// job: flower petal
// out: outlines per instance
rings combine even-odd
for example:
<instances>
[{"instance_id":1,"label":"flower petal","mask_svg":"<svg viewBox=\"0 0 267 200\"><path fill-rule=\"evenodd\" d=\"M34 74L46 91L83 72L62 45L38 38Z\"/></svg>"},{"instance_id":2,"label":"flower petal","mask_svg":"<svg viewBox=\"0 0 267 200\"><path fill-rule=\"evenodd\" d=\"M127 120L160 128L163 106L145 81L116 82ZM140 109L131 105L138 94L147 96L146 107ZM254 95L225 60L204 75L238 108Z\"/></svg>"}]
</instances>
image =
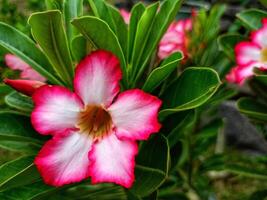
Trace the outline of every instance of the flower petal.
<instances>
[{"instance_id":1,"label":"flower petal","mask_svg":"<svg viewBox=\"0 0 267 200\"><path fill-rule=\"evenodd\" d=\"M77 67L75 76L74 81L74 87L76 92L81 98L86 105L91 104L100 104L109 105L112 101L119 91L119 81L122 77L122 76L118 59L111 53L103 50L99 50L92 53L82 60Z\"/></svg>"},{"instance_id":2,"label":"flower petal","mask_svg":"<svg viewBox=\"0 0 267 200\"><path fill-rule=\"evenodd\" d=\"M31 120L33 125L36 130L42 134L53 134L64 130L68 128L74 128L77 121L79 111L83 106L78 96L67 89L63 87L59 86L43 86L34 93L32 98L34 102L35 106L31 116Z\"/></svg>"},{"instance_id":3,"label":"flower petal","mask_svg":"<svg viewBox=\"0 0 267 200\"><path fill-rule=\"evenodd\" d=\"M47 79L42 76L36 71L31 68L29 68L25 69L25 70L21 72L20 77L24 79L34 80L38 81L43 82L47 81L45 80Z\"/></svg>"},{"instance_id":4,"label":"flower petal","mask_svg":"<svg viewBox=\"0 0 267 200\"><path fill-rule=\"evenodd\" d=\"M161 126L157 119L158 111L161 105L161 101L158 98L146 93L141 90L137 89L132 89L134 90L129 90L124 92L119 95L115 103L111 105L108 109L111 115L114 124L116 128L116 133L119 138L125 138L135 140L143 140L147 139L153 133L158 132Z\"/></svg>"},{"instance_id":5,"label":"flower petal","mask_svg":"<svg viewBox=\"0 0 267 200\"><path fill-rule=\"evenodd\" d=\"M92 183L112 182L123 186L129 189L132 185L134 180L134 176L135 156L138 152L138 148L137 144L133 141L125 140L120 140L116 137L114 133L112 133L108 136L107 136L102 140L94 144L92 149L89 154L90 165L89 168Z\"/></svg>"},{"instance_id":6,"label":"flower petal","mask_svg":"<svg viewBox=\"0 0 267 200\"><path fill-rule=\"evenodd\" d=\"M5 57L5 61L7 66L11 69L16 70L20 70L22 71L28 68L30 68L30 66L18 57L14 55L10 54L6 54Z\"/></svg>"},{"instance_id":7,"label":"flower petal","mask_svg":"<svg viewBox=\"0 0 267 200\"><path fill-rule=\"evenodd\" d=\"M90 176L88 168L89 164L88 154L91 149L92 143L93 140L84 134L81 134L77 132L67 131L66 132L59 134L55 136L45 144L35 159L34 163L35 163L45 182L50 185L57 186L62 186L62 185L80 181Z\"/></svg>"},{"instance_id":8,"label":"flower petal","mask_svg":"<svg viewBox=\"0 0 267 200\"><path fill-rule=\"evenodd\" d=\"M262 48L267 48L267 39L266 41L267 35L267 23L266 19L263 20L263 24L262 28L251 33L251 40Z\"/></svg>"},{"instance_id":9,"label":"flower petal","mask_svg":"<svg viewBox=\"0 0 267 200\"><path fill-rule=\"evenodd\" d=\"M38 81L34 80L23 80L19 79L15 80L9 79L4 79L4 81L3 82L19 92L20 92L28 96L32 96L38 88L45 85L45 83L43 82Z\"/></svg>"},{"instance_id":10,"label":"flower petal","mask_svg":"<svg viewBox=\"0 0 267 200\"><path fill-rule=\"evenodd\" d=\"M237 44L235 48L235 51L237 63L239 65L247 65L251 63L257 61L255 62L260 61L261 57L261 51L260 47L256 44L251 42L241 42Z\"/></svg>"}]
</instances>

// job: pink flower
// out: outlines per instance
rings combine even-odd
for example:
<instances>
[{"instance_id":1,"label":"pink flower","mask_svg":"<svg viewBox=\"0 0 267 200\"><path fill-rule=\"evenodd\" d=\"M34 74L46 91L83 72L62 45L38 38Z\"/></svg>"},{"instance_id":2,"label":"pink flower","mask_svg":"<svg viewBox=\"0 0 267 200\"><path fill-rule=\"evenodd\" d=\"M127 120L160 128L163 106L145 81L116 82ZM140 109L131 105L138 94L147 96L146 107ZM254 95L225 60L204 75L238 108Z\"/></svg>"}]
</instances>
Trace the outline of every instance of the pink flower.
<instances>
[{"instance_id":1,"label":"pink flower","mask_svg":"<svg viewBox=\"0 0 267 200\"><path fill-rule=\"evenodd\" d=\"M22 60L16 56L11 54L6 54L5 56L5 60L6 64L9 68L13 70L17 70L21 71L20 78L25 79L31 80L35 80L43 82L47 81L46 80L46 79L33 69L26 63Z\"/></svg>"},{"instance_id":2,"label":"pink flower","mask_svg":"<svg viewBox=\"0 0 267 200\"><path fill-rule=\"evenodd\" d=\"M185 20L181 20L172 23L165 34L161 40L159 44L158 56L161 60L167 57L173 53L177 51L182 51L186 59L187 53L187 44L188 40L187 35L188 31L192 30L192 19L183 19Z\"/></svg>"},{"instance_id":3,"label":"pink flower","mask_svg":"<svg viewBox=\"0 0 267 200\"><path fill-rule=\"evenodd\" d=\"M262 20L263 25L262 28L251 33L251 41L243 41L239 43L235 46L235 50L236 60L238 67L233 68L230 72L226 77L227 81L235 83L242 85L247 78L253 76L253 69L254 67L258 68L262 70L266 70L267 68L267 18Z\"/></svg>"},{"instance_id":4,"label":"pink flower","mask_svg":"<svg viewBox=\"0 0 267 200\"><path fill-rule=\"evenodd\" d=\"M118 59L112 54L103 50L99 50L94 52L81 61L77 67L74 79L74 92L71 91L61 86L43 86L36 91L32 97L35 105L34 109L31 116L32 124L38 132L45 135L50 134L54 137L44 145L34 162L46 183L56 186L67 184L80 181L90 176L92 183L111 182L119 184L127 188L131 187L134 181L134 176L135 156L138 151L136 140L146 140L153 133L158 132L161 126L157 120L157 116L161 101L157 98L138 89L127 90L119 94L119 82L122 77Z\"/></svg>"},{"instance_id":5,"label":"pink flower","mask_svg":"<svg viewBox=\"0 0 267 200\"><path fill-rule=\"evenodd\" d=\"M38 88L46 84L43 82L31 80L16 80L6 79L5 78L4 83L10 86L19 92L20 92L28 96L32 96L33 94L37 89Z\"/></svg>"},{"instance_id":6,"label":"pink flower","mask_svg":"<svg viewBox=\"0 0 267 200\"><path fill-rule=\"evenodd\" d=\"M241 85L245 82L246 79L252 76L253 76L253 70L255 67L259 67L258 64L259 63L252 63L246 66L237 66L231 69L231 70L226 76L226 80L231 83L235 83Z\"/></svg>"},{"instance_id":7,"label":"pink flower","mask_svg":"<svg viewBox=\"0 0 267 200\"><path fill-rule=\"evenodd\" d=\"M130 20L130 16L131 16L130 12L128 12L128 11L124 9L120 9L120 13L122 16L126 24L129 24Z\"/></svg>"}]
</instances>

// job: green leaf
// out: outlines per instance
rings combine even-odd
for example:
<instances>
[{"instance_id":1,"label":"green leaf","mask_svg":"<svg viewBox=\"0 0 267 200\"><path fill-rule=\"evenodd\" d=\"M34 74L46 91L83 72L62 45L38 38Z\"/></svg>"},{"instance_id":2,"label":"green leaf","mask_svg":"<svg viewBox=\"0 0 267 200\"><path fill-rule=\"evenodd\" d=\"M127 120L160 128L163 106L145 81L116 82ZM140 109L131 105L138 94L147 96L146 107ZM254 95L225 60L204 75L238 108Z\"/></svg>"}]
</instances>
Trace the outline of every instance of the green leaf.
<instances>
[{"instance_id":1,"label":"green leaf","mask_svg":"<svg viewBox=\"0 0 267 200\"><path fill-rule=\"evenodd\" d=\"M255 79L262 83L264 86L267 86L267 75L257 75L256 73L255 78Z\"/></svg>"},{"instance_id":2,"label":"green leaf","mask_svg":"<svg viewBox=\"0 0 267 200\"><path fill-rule=\"evenodd\" d=\"M136 166L135 173L136 179L133 186L130 191L134 193L135 195L143 197L148 195L155 191L162 184L166 178L168 174L170 158L168 142L166 138L160 134L153 137L149 140L143 143L140 148L139 153L136 159L137 164Z\"/></svg>"},{"instance_id":3,"label":"green leaf","mask_svg":"<svg viewBox=\"0 0 267 200\"><path fill-rule=\"evenodd\" d=\"M127 27L119 11L114 7L108 4L103 0L88 0L91 7L95 16L98 17L107 23L117 37L119 41L121 47L125 56L127 56L127 36L128 30L127 32Z\"/></svg>"},{"instance_id":4,"label":"green leaf","mask_svg":"<svg viewBox=\"0 0 267 200\"><path fill-rule=\"evenodd\" d=\"M79 35L75 37L74 37L71 43L71 50L74 60L78 62L81 60L88 54L93 50L93 47L83 36Z\"/></svg>"},{"instance_id":5,"label":"green leaf","mask_svg":"<svg viewBox=\"0 0 267 200\"><path fill-rule=\"evenodd\" d=\"M11 139L6 140L2 140L1 138L0 143L0 148L10 151L26 154L24 155L38 155L36 154L40 151L41 145L42 144L38 144L35 142L21 141L15 140L17 141L11 141Z\"/></svg>"},{"instance_id":6,"label":"green leaf","mask_svg":"<svg viewBox=\"0 0 267 200\"><path fill-rule=\"evenodd\" d=\"M52 11L48 11L35 13L31 15L28 21L31 27L32 34L34 38L38 43L45 53L47 57L52 65L54 69L67 86L72 86L72 81L74 70L72 64L71 56L66 36L63 25L63 21L61 13L57 9Z\"/></svg>"},{"instance_id":7,"label":"green leaf","mask_svg":"<svg viewBox=\"0 0 267 200\"><path fill-rule=\"evenodd\" d=\"M263 121L267 121L267 106L261 103L256 101L253 99L245 97L239 99L237 103L237 104L239 111L254 119L262 120Z\"/></svg>"},{"instance_id":8,"label":"green leaf","mask_svg":"<svg viewBox=\"0 0 267 200\"><path fill-rule=\"evenodd\" d=\"M171 148L181 139L182 139L187 132L191 129L196 121L196 115L194 111L193 110L189 110L186 114L183 119L180 119L180 120L176 127L169 133L167 137L169 144Z\"/></svg>"},{"instance_id":9,"label":"green leaf","mask_svg":"<svg viewBox=\"0 0 267 200\"><path fill-rule=\"evenodd\" d=\"M128 48L127 53L128 63L132 62L131 61L132 55L132 51L134 44L136 32L137 27L138 23L138 22L143 14L146 8L145 7L140 1L139 3L135 4L132 9L131 12L130 20L129 24L128 41Z\"/></svg>"},{"instance_id":10,"label":"green leaf","mask_svg":"<svg viewBox=\"0 0 267 200\"><path fill-rule=\"evenodd\" d=\"M122 187L115 185L111 184L107 184L89 185L89 182L87 186L84 184L72 187L69 189L64 191L59 195L54 195L53 198L56 199L60 199L63 197L67 200L79 199L80 200L125 200L127 199L125 191Z\"/></svg>"},{"instance_id":11,"label":"green leaf","mask_svg":"<svg viewBox=\"0 0 267 200\"><path fill-rule=\"evenodd\" d=\"M163 119L168 115L177 112L181 111L195 108L203 104L212 97L217 90L221 83L217 73L213 69L209 68L201 67L190 67L185 70L178 78L175 82L174 82L168 87L163 95L164 104L163 109L160 113L160 118Z\"/></svg>"},{"instance_id":12,"label":"green leaf","mask_svg":"<svg viewBox=\"0 0 267 200\"><path fill-rule=\"evenodd\" d=\"M110 51L114 54L119 58L122 69L124 75L126 75L126 65L124 56L120 45L118 39L111 29L110 28L107 23L100 19L92 16L87 16L85 17L81 17L73 20L72 22L87 40L92 44L94 44L95 48L99 48L104 49ZM126 78L126 76L123 77Z\"/></svg>"},{"instance_id":13,"label":"green leaf","mask_svg":"<svg viewBox=\"0 0 267 200\"><path fill-rule=\"evenodd\" d=\"M267 179L267 175L266 170L261 170L244 166L236 164L228 164L224 166L226 170L236 174L245 176L250 177L257 178L261 178L266 180Z\"/></svg>"},{"instance_id":14,"label":"green leaf","mask_svg":"<svg viewBox=\"0 0 267 200\"><path fill-rule=\"evenodd\" d=\"M40 176L36 168L32 162L33 162L34 157L32 156L25 156L27 157L22 157L12 161L8 162L1 166L0 167L0 191L2 191L13 188L32 183L38 180L40 180Z\"/></svg>"},{"instance_id":15,"label":"green leaf","mask_svg":"<svg viewBox=\"0 0 267 200\"><path fill-rule=\"evenodd\" d=\"M15 91L13 92L12 92L8 95L5 97L5 101L7 105L13 108L26 112L28 114L30 114L32 111L33 107L33 103L30 97L28 97L19 93Z\"/></svg>"},{"instance_id":16,"label":"green leaf","mask_svg":"<svg viewBox=\"0 0 267 200\"><path fill-rule=\"evenodd\" d=\"M251 8L253 9L248 9L241 12L236 15L239 20L247 27L254 30L261 28L262 24L262 22L261 22L263 18L267 17L267 12L257 9Z\"/></svg>"},{"instance_id":17,"label":"green leaf","mask_svg":"<svg viewBox=\"0 0 267 200\"><path fill-rule=\"evenodd\" d=\"M175 70L178 66L179 61L183 59L183 54L180 52L175 52L167 58L161 63L159 67L155 68L149 75L142 89L147 92L151 92L150 93L155 89Z\"/></svg>"},{"instance_id":18,"label":"green leaf","mask_svg":"<svg viewBox=\"0 0 267 200\"><path fill-rule=\"evenodd\" d=\"M137 76L135 81L137 81L141 76L149 60L149 59L155 50L160 40L175 17L183 1L181 0L167 0L165 1L164 1L160 8L160 9L156 16L153 24L152 25L150 35L149 34L148 39L146 42L145 49L142 53L142 58L141 58L139 63L136 63L139 69Z\"/></svg>"},{"instance_id":19,"label":"green leaf","mask_svg":"<svg viewBox=\"0 0 267 200\"><path fill-rule=\"evenodd\" d=\"M224 52L232 61L235 61L235 55L234 51L235 45L241 41L245 40L245 37L241 35L237 34L227 34L219 36L217 42L218 40L219 50Z\"/></svg>"},{"instance_id":20,"label":"green leaf","mask_svg":"<svg viewBox=\"0 0 267 200\"><path fill-rule=\"evenodd\" d=\"M46 137L39 136L39 134L33 130L30 120L28 117L15 113L11 113L2 111L1 113L0 111L0 145L2 141L12 141L29 142L33 143L36 145L40 146L45 138Z\"/></svg>"},{"instance_id":21,"label":"green leaf","mask_svg":"<svg viewBox=\"0 0 267 200\"><path fill-rule=\"evenodd\" d=\"M45 56L32 40L25 35L14 28L8 25L1 22L0 23L0 46L2 46L12 53L19 57L27 63L35 70L45 77L52 83L62 85L62 83L58 80L56 76L52 75L54 74L51 66Z\"/></svg>"},{"instance_id":22,"label":"green leaf","mask_svg":"<svg viewBox=\"0 0 267 200\"><path fill-rule=\"evenodd\" d=\"M131 61L130 59L129 74L133 79L139 70L140 65L138 65L145 48L146 41L149 39L152 26L154 20L158 9L159 4L158 3L154 3L146 8L138 22L135 35L134 44L132 51L133 51Z\"/></svg>"},{"instance_id":23,"label":"green leaf","mask_svg":"<svg viewBox=\"0 0 267 200\"><path fill-rule=\"evenodd\" d=\"M45 2L47 10L56 10L54 9L61 10L62 12L63 8L63 1L65 0L45 0Z\"/></svg>"},{"instance_id":24,"label":"green leaf","mask_svg":"<svg viewBox=\"0 0 267 200\"><path fill-rule=\"evenodd\" d=\"M11 200L34 200L49 199L49 198L53 199L53 195L58 193L58 192L64 188L65 187L52 187L47 185L42 182L44 181L37 181L37 182L23 186L8 190L4 191L5 192L0 192L0 199Z\"/></svg>"},{"instance_id":25,"label":"green leaf","mask_svg":"<svg viewBox=\"0 0 267 200\"><path fill-rule=\"evenodd\" d=\"M63 10L66 27L66 31L69 41L71 41L78 32L79 31L75 30L75 27L71 24L71 20L77 17L82 15L83 11L83 0L65 0L64 3L64 10Z\"/></svg>"}]
</instances>

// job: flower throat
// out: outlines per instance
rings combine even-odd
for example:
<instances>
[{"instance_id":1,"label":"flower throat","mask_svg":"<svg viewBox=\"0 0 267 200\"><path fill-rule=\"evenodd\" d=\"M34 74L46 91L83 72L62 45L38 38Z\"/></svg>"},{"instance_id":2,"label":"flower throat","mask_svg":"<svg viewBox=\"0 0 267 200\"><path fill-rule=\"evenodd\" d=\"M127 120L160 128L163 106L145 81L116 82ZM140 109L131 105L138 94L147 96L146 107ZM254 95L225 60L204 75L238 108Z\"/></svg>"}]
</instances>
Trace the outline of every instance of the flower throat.
<instances>
[{"instance_id":1,"label":"flower throat","mask_svg":"<svg viewBox=\"0 0 267 200\"><path fill-rule=\"evenodd\" d=\"M100 106L94 105L87 105L84 110L80 112L79 117L78 123L78 127L80 128L81 133L91 135L95 140L99 139L103 139L102 138L109 133L112 126L112 122L110 114L104 109Z\"/></svg>"}]
</instances>

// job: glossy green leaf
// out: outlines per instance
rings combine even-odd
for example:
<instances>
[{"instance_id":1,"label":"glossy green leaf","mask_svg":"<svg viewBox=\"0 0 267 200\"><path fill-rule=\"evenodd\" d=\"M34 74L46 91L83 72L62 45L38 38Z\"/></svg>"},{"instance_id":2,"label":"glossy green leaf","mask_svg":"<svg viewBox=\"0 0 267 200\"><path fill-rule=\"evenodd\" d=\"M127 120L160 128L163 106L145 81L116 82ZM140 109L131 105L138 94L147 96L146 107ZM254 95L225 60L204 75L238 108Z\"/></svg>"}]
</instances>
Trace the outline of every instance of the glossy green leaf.
<instances>
[{"instance_id":1,"label":"glossy green leaf","mask_svg":"<svg viewBox=\"0 0 267 200\"><path fill-rule=\"evenodd\" d=\"M83 0L65 0L64 3L64 10L63 10L66 27L66 31L69 41L71 41L78 32L79 31L75 30L75 27L71 24L71 20L82 15L83 11Z\"/></svg>"},{"instance_id":2,"label":"glossy green leaf","mask_svg":"<svg viewBox=\"0 0 267 200\"><path fill-rule=\"evenodd\" d=\"M51 66L45 56L42 52L32 40L25 35L14 28L8 25L1 22L0 23L0 46L2 46L12 53L19 57L27 63L34 69L42 75L44 76L52 83L61 85L62 83L58 80L56 76L53 75L53 71Z\"/></svg>"},{"instance_id":3,"label":"glossy green leaf","mask_svg":"<svg viewBox=\"0 0 267 200\"><path fill-rule=\"evenodd\" d=\"M43 143L44 142L42 142L45 137L39 136L39 134L33 130L29 117L24 116L16 113L11 113L2 111L1 113L0 111L0 145L2 141L14 141L27 142L31 142L39 146Z\"/></svg>"},{"instance_id":4,"label":"glossy green leaf","mask_svg":"<svg viewBox=\"0 0 267 200\"><path fill-rule=\"evenodd\" d=\"M75 37L74 37L71 43L71 50L74 60L78 62L92 51L94 50L93 45L89 43L90 42L83 37L84 36L79 35Z\"/></svg>"},{"instance_id":5,"label":"glossy green leaf","mask_svg":"<svg viewBox=\"0 0 267 200\"><path fill-rule=\"evenodd\" d=\"M147 40L149 39L151 31L151 24L153 24L156 13L158 9L159 4L158 3L154 3L146 8L138 22L135 35L134 44L132 51L133 51L131 61L131 63L129 67L129 75L134 78L136 74L139 70L139 63L142 55L145 49L145 45Z\"/></svg>"},{"instance_id":6,"label":"glossy green leaf","mask_svg":"<svg viewBox=\"0 0 267 200\"><path fill-rule=\"evenodd\" d=\"M121 187L117 185L109 184L104 184L92 185L90 183L86 184L81 184L77 186L72 187L66 190L61 192L60 195L54 195L53 198L56 199L60 199L71 200L73 199L86 200L127 200L127 197L124 189Z\"/></svg>"},{"instance_id":7,"label":"glossy green leaf","mask_svg":"<svg viewBox=\"0 0 267 200\"><path fill-rule=\"evenodd\" d=\"M240 112L241 112L252 118L260 120L267 121L267 106L261 103L256 101L253 99L244 97L244 98L239 99L237 105Z\"/></svg>"},{"instance_id":8,"label":"glossy green leaf","mask_svg":"<svg viewBox=\"0 0 267 200\"><path fill-rule=\"evenodd\" d=\"M119 11L114 7L108 4L103 0L89 0L90 7L91 7L95 16L98 17L107 23L118 39L121 47L126 58L127 52L127 27Z\"/></svg>"},{"instance_id":9,"label":"glossy green leaf","mask_svg":"<svg viewBox=\"0 0 267 200\"><path fill-rule=\"evenodd\" d=\"M27 157L22 157L12 161L8 162L1 166L0 167L0 191L2 191L16 187L21 186L32 183L38 180L40 180L40 176L36 168L33 163L34 157L32 156L25 156Z\"/></svg>"},{"instance_id":10,"label":"glossy green leaf","mask_svg":"<svg viewBox=\"0 0 267 200\"><path fill-rule=\"evenodd\" d=\"M262 10L251 8L253 9L248 9L241 12L236 15L239 20L247 27L254 30L257 29L261 28L262 24L262 19L266 17L267 17L267 12L266 12Z\"/></svg>"},{"instance_id":11,"label":"glossy green leaf","mask_svg":"<svg viewBox=\"0 0 267 200\"><path fill-rule=\"evenodd\" d=\"M185 70L178 78L175 82L174 82L168 87L163 95L164 104L163 109L160 113L160 118L164 118L168 115L177 112L181 111L195 108L203 104L212 97L217 90L220 85L220 80L217 73L213 69L209 68L201 67L190 67Z\"/></svg>"},{"instance_id":12,"label":"glossy green leaf","mask_svg":"<svg viewBox=\"0 0 267 200\"><path fill-rule=\"evenodd\" d=\"M12 142L10 138L7 139L9 140L0 140L0 148L3 149L13 152L24 153L22 154L29 155L37 155L41 148L41 144L38 144L35 142L22 141L16 140L13 139Z\"/></svg>"},{"instance_id":13,"label":"glossy green leaf","mask_svg":"<svg viewBox=\"0 0 267 200\"><path fill-rule=\"evenodd\" d=\"M54 9L61 10L62 12L63 8L63 4L64 0L45 0L46 8L49 10L56 10Z\"/></svg>"},{"instance_id":14,"label":"glossy green leaf","mask_svg":"<svg viewBox=\"0 0 267 200\"><path fill-rule=\"evenodd\" d=\"M58 192L64 188L65 187L55 187L49 186L43 183L43 181L38 181L24 186L23 186L8 190L4 191L5 192L0 192L0 199L11 200L34 200L49 199L49 198L53 199L53 195L58 193Z\"/></svg>"},{"instance_id":15,"label":"glossy green leaf","mask_svg":"<svg viewBox=\"0 0 267 200\"><path fill-rule=\"evenodd\" d=\"M65 31L64 31L62 15L57 9L52 11L48 11L35 13L31 15L28 21L31 27L32 34L34 38L38 43L45 53L47 57L52 65L54 69L68 87L72 85L72 81L74 70L72 65L72 61L70 52Z\"/></svg>"},{"instance_id":16,"label":"glossy green leaf","mask_svg":"<svg viewBox=\"0 0 267 200\"><path fill-rule=\"evenodd\" d=\"M72 21L72 24L76 26L77 28L86 39L92 44L94 44L95 48L99 48L104 49L110 51L116 55L119 58L121 65L123 73L126 74L126 65L124 56L120 45L118 39L114 33L110 28L107 23L100 19L92 16L87 16L85 17L81 17Z\"/></svg>"},{"instance_id":17,"label":"glossy green leaf","mask_svg":"<svg viewBox=\"0 0 267 200\"><path fill-rule=\"evenodd\" d=\"M137 166L136 164L135 175L136 179L133 186L130 191L134 193L135 195L143 197L148 195L155 191L164 181L168 174L170 158L169 151L168 141L165 137L161 135L157 135L142 144L136 159Z\"/></svg>"},{"instance_id":18,"label":"glossy green leaf","mask_svg":"<svg viewBox=\"0 0 267 200\"><path fill-rule=\"evenodd\" d=\"M220 50L224 52L228 57L229 58L233 61L235 61L235 55L234 50L235 46L238 42L246 40L245 39L245 37L241 35L237 34L227 34L219 36L217 42L218 40L219 50Z\"/></svg>"},{"instance_id":19,"label":"glossy green leaf","mask_svg":"<svg viewBox=\"0 0 267 200\"><path fill-rule=\"evenodd\" d=\"M128 41L128 49L127 51L128 63L130 63L132 58L132 51L134 44L135 38L138 22L143 14L146 8L145 7L140 1L139 3L135 4L132 9L131 12L130 20L129 24Z\"/></svg>"},{"instance_id":20,"label":"glossy green leaf","mask_svg":"<svg viewBox=\"0 0 267 200\"><path fill-rule=\"evenodd\" d=\"M168 0L164 1L160 8L159 12L157 14L151 28L151 33L148 38L146 42L145 49L142 54L142 58L141 58L139 63L137 63L139 70L135 81L137 81L141 76L149 60L149 59L155 50L160 40L175 17L183 1L181 0Z\"/></svg>"},{"instance_id":21,"label":"glossy green leaf","mask_svg":"<svg viewBox=\"0 0 267 200\"><path fill-rule=\"evenodd\" d=\"M28 114L30 114L33 108L33 103L30 97L23 95L15 91L5 97L5 101L7 105L13 108L26 112Z\"/></svg>"},{"instance_id":22,"label":"glossy green leaf","mask_svg":"<svg viewBox=\"0 0 267 200\"><path fill-rule=\"evenodd\" d=\"M147 92L151 92L165 80L178 66L179 61L183 59L183 57L182 53L178 52L176 52L174 53L163 61L160 65L160 66L156 68L151 72L144 85L142 89Z\"/></svg>"}]
</instances>

